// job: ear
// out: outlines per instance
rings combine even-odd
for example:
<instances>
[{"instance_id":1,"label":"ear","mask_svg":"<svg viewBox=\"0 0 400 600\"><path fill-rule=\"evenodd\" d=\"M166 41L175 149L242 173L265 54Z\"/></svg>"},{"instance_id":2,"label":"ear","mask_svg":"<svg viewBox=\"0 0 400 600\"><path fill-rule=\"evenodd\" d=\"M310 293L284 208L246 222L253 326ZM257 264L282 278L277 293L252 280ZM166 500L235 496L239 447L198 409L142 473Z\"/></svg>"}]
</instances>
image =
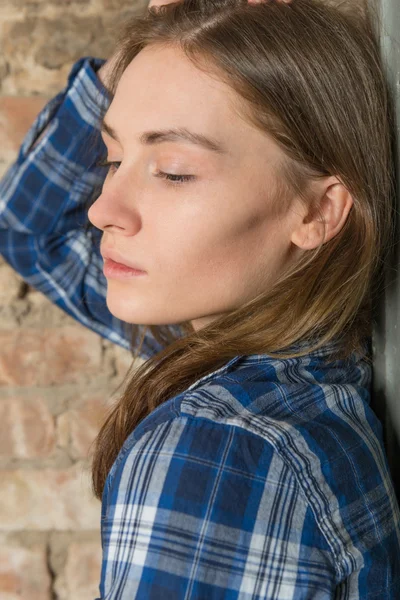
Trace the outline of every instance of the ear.
<instances>
[{"instance_id":1,"label":"ear","mask_svg":"<svg viewBox=\"0 0 400 600\"><path fill-rule=\"evenodd\" d=\"M318 193L319 201L311 208L306 210L301 223L292 232L291 240L295 245L304 250L313 249L327 242L338 234L346 222L348 215L353 204L353 199L350 193L344 185L337 178L333 176L318 182Z\"/></svg>"}]
</instances>

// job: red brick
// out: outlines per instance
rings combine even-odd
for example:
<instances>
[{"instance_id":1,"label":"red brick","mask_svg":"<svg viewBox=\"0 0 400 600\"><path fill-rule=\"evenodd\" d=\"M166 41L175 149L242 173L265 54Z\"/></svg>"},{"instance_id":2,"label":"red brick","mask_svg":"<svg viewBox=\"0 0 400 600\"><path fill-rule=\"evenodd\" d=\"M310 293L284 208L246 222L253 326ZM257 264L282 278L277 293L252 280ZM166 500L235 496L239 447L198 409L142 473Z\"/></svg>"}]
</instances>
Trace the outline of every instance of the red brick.
<instances>
[{"instance_id":1,"label":"red brick","mask_svg":"<svg viewBox=\"0 0 400 600\"><path fill-rule=\"evenodd\" d=\"M1 307L8 305L15 301L18 296L21 286L22 282L22 278L13 270L11 266L3 262L0 266L0 303Z\"/></svg>"},{"instance_id":2,"label":"red brick","mask_svg":"<svg viewBox=\"0 0 400 600\"><path fill-rule=\"evenodd\" d=\"M98 530L100 523L100 502L92 495L89 469L80 462L67 469L17 470L5 470L0 473L0 478L2 491L0 495L0 531L19 531L30 530L37 531Z\"/></svg>"},{"instance_id":3,"label":"red brick","mask_svg":"<svg viewBox=\"0 0 400 600\"><path fill-rule=\"evenodd\" d=\"M0 331L0 385L35 386L40 386L71 383L82 381L99 374L101 365L101 341L99 336L93 332L77 326L67 326L53 329L32 330Z\"/></svg>"},{"instance_id":4,"label":"red brick","mask_svg":"<svg viewBox=\"0 0 400 600\"><path fill-rule=\"evenodd\" d=\"M63 572L56 580L55 585L55 591L60 599L87 600L92 598L99 597L99 587L101 568L101 544L100 537L98 542L73 542L69 545L67 553L67 558Z\"/></svg>"},{"instance_id":5,"label":"red brick","mask_svg":"<svg viewBox=\"0 0 400 600\"><path fill-rule=\"evenodd\" d=\"M76 459L89 457L89 450L104 421L108 409L111 403L110 400L111 392L104 391L99 395L91 396L82 400L80 405L70 409L58 416L57 421L57 444L61 447L68 450L69 454Z\"/></svg>"},{"instance_id":6,"label":"red brick","mask_svg":"<svg viewBox=\"0 0 400 600\"><path fill-rule=\"evenodd\" d=\"M51 600L51 582L46 562L46 550L44 545L35 545L29 548L25 548L17 545L3 542L2 547L0 547L0 597L4 600L18 600L22 599L37 600Z\"/></svg>"},{"instance_id":7,"label":"red brick","mask_svg":"<svg viewBox=\"0 0 400 600\"><path fill-rule=\"evenodd\" d=\"M54 420L44 401L36 396L28 398L20 398L16 397L0 401L0 456L20 458L32 458L49 456L55 448L55 433Z\"/></svg>"},{"instance_id":8,"label":"red brick","mask_svg":"<svg viewBox=\"0 0 400 600\"><path fill-rule=\"evenodd\" d=\"M40 291L28 286L28 293L25 298L28 303L29 309L23 317L22 325L26 328L34 328L43 329L43 324L46 324L47 329L68 325L76 326L77 324L76 320L58 306L52 302Z\"/></svg>"},{"instance_id":9,"label":"red brick","mask_svg":"<svg viewBox=\"0 0 400 600\"><path fill-rule=\"evenodd\" d=\"M115 364L117 373L119 377L123 378L131 367L133 363L133 358L132 354L129 350L125 349L120 346L115 346L114 344L113 352L115 359ZM137 369L144 361L145 363L144 358L138 357L135 363Z\"/></svg>"},{"instance_id":10,"label":"red brick","mask_svg":"<svg viewBox=\"0 0 400 600\"><path fill-rule=\"evenodd\" d=\"M70 439L70 428L68 411L63 413L56 418L56 426L57 446L64 448L68 448Z\"/></svg>"},{"instance_id":11,"label":"red brick","mask_svg":"<svg viewBox=\"0 0 400 600\"><path fill-rule=\"evenodd\" d=\"M13 160L25 135L36 117L47 101L48 97L34 96L30 97L14 96L5 96L0 98L0 160L6 162Z\"/></svg>"},{"instance_id":12,"label":"red brick","mask_svg":"<svg viewBox=\"0 0 400 600\"><path fill-rule=\"evenodd\" d=\"M3 56L9 66L8 71L2 81L3 94L29 96L35 93L52 96L64 88L73 63L83 56L109 56L115 44L115 29L111 29L112 16L108 15L102 20L100 9L87 15L84 8L72 3L68 10L57 10L62 3L66 9L65 2L59 2L53 10L31 10L25 13L22 19L5 19L0 30Z\"/></svg>"},{"instance_id":13,"label":"red brick","mask_svg":"<svg viewBox=\"0 0 400 600\"><path fill-rule=\"evenodd\" d=\"M69 411L69 428L72 454L75 458L82 457L87 457L90 447L96 436L105 418L107 409L103 395L87 399L84 403L82 407Z\"/></svg>"}]
</instances>

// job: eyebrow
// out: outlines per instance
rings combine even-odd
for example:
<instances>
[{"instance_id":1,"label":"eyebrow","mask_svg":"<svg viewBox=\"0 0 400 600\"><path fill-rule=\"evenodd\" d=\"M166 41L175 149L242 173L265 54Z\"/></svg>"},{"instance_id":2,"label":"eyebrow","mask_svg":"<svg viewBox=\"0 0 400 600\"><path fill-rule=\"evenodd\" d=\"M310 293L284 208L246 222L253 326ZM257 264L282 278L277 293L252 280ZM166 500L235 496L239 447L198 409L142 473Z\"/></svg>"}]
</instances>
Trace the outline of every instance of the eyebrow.
<instances>
[{"instance_id":1,"label":"eyebrow","mask_svg":"<svg viewBox=\"0 0 400 600\"><path fill-rule=\"evenodd\" d=\"M228 152L218 141L209 138L201 134L193 132L184 127L182 128L175 128L162 130L146 131L139 136L140 143L144 145L152 145L167 142L180 142L185 141L204 148L218 154L227 154ZM109 135L111 138L120 143L118 136L114 128L103 119L101 123L101 131Z\"/></svg>"}]
</instances>

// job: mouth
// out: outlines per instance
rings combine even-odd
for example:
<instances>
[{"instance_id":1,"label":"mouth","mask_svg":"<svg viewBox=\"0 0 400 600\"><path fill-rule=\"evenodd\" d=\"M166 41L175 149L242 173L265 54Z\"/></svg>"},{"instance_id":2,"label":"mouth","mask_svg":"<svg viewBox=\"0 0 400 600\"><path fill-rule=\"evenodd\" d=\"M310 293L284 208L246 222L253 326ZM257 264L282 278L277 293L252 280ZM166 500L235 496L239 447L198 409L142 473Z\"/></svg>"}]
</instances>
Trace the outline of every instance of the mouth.
<instances>
[{"instance_id":1,"label":"mouth","mask_svg":"<svg viewBox=\"0 0 400 600\"><path fill-rule=\"evenodd\" d=\"M123 264L115 262L112 259L106 258L104 262L103 271L104 275L109 278L125 279L127 278L146 275L145 271L134 269Z\"/></svg>"},{"instance_id":2,"label":"mouth","mask_svg":"<svg viewBox=\"0 0 400 600\"><path fill-rule=\"evenodd\" d=\"M131 263L130 261L126 261L123 257L113 250L104 248L101 249L101 254L105 262L107 261L111 265L117 266L121 269L125 268L128 271L136 271L142 273L147 273L140 265Z\"/></svg>"}]
</instances>

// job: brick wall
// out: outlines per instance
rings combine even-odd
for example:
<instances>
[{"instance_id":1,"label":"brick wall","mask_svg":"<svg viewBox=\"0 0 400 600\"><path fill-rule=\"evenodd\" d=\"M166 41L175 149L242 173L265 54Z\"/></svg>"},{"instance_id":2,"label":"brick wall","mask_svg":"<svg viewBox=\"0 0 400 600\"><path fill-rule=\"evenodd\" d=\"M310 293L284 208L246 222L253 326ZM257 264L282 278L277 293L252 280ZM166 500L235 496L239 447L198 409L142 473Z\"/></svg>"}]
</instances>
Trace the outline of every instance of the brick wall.
<instances>
[{"instance_id":1,"label":"brick wall","mask_svg":"<svg viewBox=\"0 0 400 600\"><path fill-rule=\"evenodd\" d=\"M99 530L100 504L90 493L89 446L96 434L106 406L131 363L130 354L83 327L23 281L0 256L0 597L4 600L90 600L98 595L101 552ZM46 101L64 87L68 73L74 61L84 55L107 57L112 49L114 32L123 18L144 6L146 2L130 0L2 0L0 14L0 176L14 159L23 136Z\"/></svg>"}]
</instances>

